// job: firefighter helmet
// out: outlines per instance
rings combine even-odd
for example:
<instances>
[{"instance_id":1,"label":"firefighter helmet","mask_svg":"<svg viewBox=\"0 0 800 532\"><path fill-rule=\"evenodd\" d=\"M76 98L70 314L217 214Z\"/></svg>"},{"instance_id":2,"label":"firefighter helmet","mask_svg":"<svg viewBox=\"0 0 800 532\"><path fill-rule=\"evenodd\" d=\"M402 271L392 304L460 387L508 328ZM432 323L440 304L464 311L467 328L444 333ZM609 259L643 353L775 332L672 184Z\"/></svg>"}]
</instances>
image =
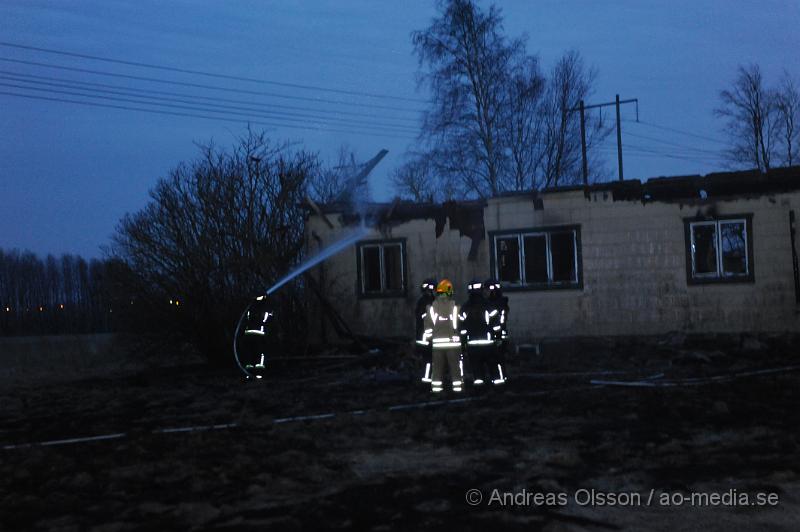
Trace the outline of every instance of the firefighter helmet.
<instances>
[{"instance_id":1,"label":"firefighter helmet","mask_svg":"<svg viewBox=\"0 0 800 532\"><path fill-rule=\"evenodd\" d=\"M432 296L436 288L436 283L435 279L429 278L424 280L420 287L423 294L430 293Z\"/></svg>"},{"instance_id":2,"label":"firefighter helmet","mask_svg":"<svg viewBox=\"0 0 800 532\"><path fill-rule=\"evenodd\" d=\"M469 283L468 287L468 291L471 293L480 293L482 290L484 285L482 281L478 279L474 279Z\"/></svg>"},{"instance_id":3,"label":"firefighter helmet","mask_svg":"<svg viewBox=\"0 0 800 532\"><path fill-rule=\"evenodd\" d=\"M453 286L451 282L447 279L442 279L438 284L436 288L436 294L443 294L449 296L453 296Z\"/></svg>"},{"instance_id":4,"label":"firefighter helmet","mask_svg":"<svg viewBox=\"0 0 800 532\"><path fill-rule=\"evenodd\" d=\"M502 295L502 291L500 283L493 279L494 278L490 278L485 281L484 285L489 291L490 297L499 297Z\"/></svg>"}]
</instances>

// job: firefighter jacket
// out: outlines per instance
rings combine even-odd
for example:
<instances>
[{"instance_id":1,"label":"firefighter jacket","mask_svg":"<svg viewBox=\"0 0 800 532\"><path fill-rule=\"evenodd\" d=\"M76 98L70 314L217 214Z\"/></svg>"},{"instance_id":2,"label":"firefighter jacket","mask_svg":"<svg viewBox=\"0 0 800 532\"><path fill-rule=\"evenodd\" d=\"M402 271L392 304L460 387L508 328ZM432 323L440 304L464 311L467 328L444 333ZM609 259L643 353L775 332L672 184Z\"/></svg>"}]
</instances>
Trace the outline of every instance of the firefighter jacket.
<instances>
[{"instance_id":1,"label":"firefighter jacket","mask_svg":"<svg viewBox=\"0 0 800 532\"><path fill-rule=\"evenodd\" d=\"M464 304L461 309L461 316L462 322L461 326L462 340L466 343L472 345L486 345L494 343L494 336L492 328L495 315L491 314L491 309L486 299L481 294L470 294L469 299Z\"/></svg>"},{"instance_id":2,"label":"firefighter jacket","mask_svg":"<svg viewBox=\"0 0 800 532\"><path fill-rule=\"evenodd\" d=\"M492 331L492 335L495 340L504 340L508 337L507 326L509 310L508 298L504 296L488 299L487 310L490 321L489 325Z\"/></svg>"},{"instance_id":3,"label":"firefighter jacket","mask_svg":"<svg viewBox=\"0 0 800 532\"><path fill-rule=\"evenodd\" d=\"M427 345L431 336L425 334L425 326L424 321L428 311L429 306L433 303L434 297L428 294L423 294L417 301L415 309L415 339L417 343Z\"/></svg>"},{"instance_id":4,"label":"firefighter jacket","mask_svg":"<svg viewBox=\"0 0 800 532\"><path fill-rule=\"evenodd\" d=\"M452 349L461 345L459 334L460 334L458 308L454 301L450 298L446 296L438 296L429 307L425 320L425 332L431 334L432 345L433 349Z\"/></svg>"}]
</instances>

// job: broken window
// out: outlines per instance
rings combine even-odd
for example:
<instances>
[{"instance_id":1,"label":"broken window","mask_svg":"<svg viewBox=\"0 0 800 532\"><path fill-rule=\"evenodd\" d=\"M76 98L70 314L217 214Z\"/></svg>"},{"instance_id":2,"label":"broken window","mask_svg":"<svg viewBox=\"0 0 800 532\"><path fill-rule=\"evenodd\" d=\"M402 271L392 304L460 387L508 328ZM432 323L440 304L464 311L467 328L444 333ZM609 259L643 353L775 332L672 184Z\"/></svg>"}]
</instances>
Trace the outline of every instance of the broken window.
<instances>
[{"instance_id":1,"label":"broken window","mask_svg":"<svg viewBox=\"0 0 800 532\"><path fill-rule=\"evenodd\" d=\"M709 223L700 223L692 225L692 245L694 264L693 272L697 276L716 276L718 272L717 269L717 226L715 222Z\"/></svg>"},{"instance_id":2,"label":"broken window","mask_svg":"<svg viewBox=\"0 0 800 532\"><path fill-rule=\"evenodd\" d=\"M558 228L544 231L524 231L494 235L494 253L495 275L503 285L535 288L562 287L579 287L579 269L578 228Z\"/></svg>"},{"instance_id":3,"label":"broken window","mask_svg":"<svg viewBox=\"0 0 800 532\"><path fill-rule=\"evenodd\" d=\"M577 282L577 273L576 275L577 263L575 245L575 235L574 231L553 233L550 236L552 261L552 280L556 282Z\"/></svg>"},{"instance_id":4,"label":"broken window","mask_svg":"<svg viewBox=\"0 0 800 532\"><path fill-rule=\"evenodd\" d=\"M548 273L548 264L547 241L546 235L542 234L540 235L534 235L524 236L523 240L525 252L525 278L528 283L545 283L549 280Z\"/></svg>"},{"instance_id":5,"label":"broken window","mask_svg":"<svg viewBox=\"0 0 800 532\"><path fill-rule=\"evenodd\" d=\"M751 244L749 240L750 218L732 218L726 219L693 222L688 220L688 252L691 262L690 279L696 281L707 281L752 279L752 269Z\"/></svg>"},{"instance_id":6,"label":"broken window","mask_svg":"<svg viewBox=\"0 0 800 532\"><path fill-rule=\"evenodd\" d=\"M501 282L506 283L516 284L520 282L520 250L518 238L500 238L497 240L498 252L498 278Z\"/></svg>"},{"instance_id":7,"label":"broken window","mask_svg":"<svg viewBox=\"0 0 800 532\"><path fill-rule=\"evenodd\" d=\"M722 275L741 275L747 273L747 253L746 230L745 223L742 221L722 222L719 223L720 231L721 269L720 271Z\"/></svg>"},{"instance_id":8,"label":"broken window","mask_svg":"<svg viewBox=\"0 0 800 532\"><path fill-rule=\"evenodd\" d=\"M392 241L390 242L372 242L359 244L358 248L359 268L359 283L361 295L370 296L393 295L402 295L405 290L404 251L404 241Z\"/></svg>"}]
</instances>

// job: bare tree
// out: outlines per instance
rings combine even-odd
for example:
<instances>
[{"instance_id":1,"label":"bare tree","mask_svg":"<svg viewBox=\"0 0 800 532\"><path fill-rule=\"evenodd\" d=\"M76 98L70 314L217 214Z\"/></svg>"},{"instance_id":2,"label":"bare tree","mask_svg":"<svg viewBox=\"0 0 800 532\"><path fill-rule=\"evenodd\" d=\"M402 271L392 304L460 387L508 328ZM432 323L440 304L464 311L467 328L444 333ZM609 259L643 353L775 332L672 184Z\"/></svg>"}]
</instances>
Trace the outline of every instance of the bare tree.
<instances>
[{"instance_id":1,"label":"bare tree","mask_svg":"<svg viewBox=\"0 0 800 532\"><path fill-rule=\"evenodd\" d=\"M394 183L401 196L414 198L431 196L430 192L422 187L425 183L449 198L486 197L508 190L527 190L578 183L582 178L580 128L579 115L570 111L592 93L597 70L587 67L577 51L568 51L555 65L548 80L542 75L537 57L525 54L525 39L508 39L503 33L501 11L493 5L483 12L473 0L442 0L439 4L439 15L428 28L413 33L412 38L420 63L426 69L419 81L428 85L433 93L432 108L425 116L420 141L428 166L415 157L395 174ZM591 116L587 116L587 144L592 182L598 180L606 173L597 148L611 131Z\"/></svg>"},{"instance_id":2,"label":"bare tree","mask_svg":"<svg viewBox=\"0 0 800 532\"><path fill-rule=\"evenodd\" d=\"M507 113L504 123L503 132L508 178L505 188L518 191L536 189L542 186L540 170L544 153L541 148L545 141L543 98L546 81L540 70L538 58L531 56L524 56L513 65L505 89L506 93L505 97Z\"/></svg>"},{"instance_id":3,"label":"bare tree","mask_svg":"<svg viewBox=\"0 0 800 532\"><path fill-rule=\"evenodd\" d=\"M149 203L140 212L123 217L113 238L115 255L126 263L133 273L131 291L138 294L139 311L152 318L148 324L155 329L192 342L210 355L228 358L228 343L235 319L248 298L261 293L299 261L303 247L304 215L302 204L310 177L319 165L316 157L303 151L291 152L286 145L270 143L264 135L249 131L232 151L222 151L211 145L201 147L201 156L193 162L180 164L151 191ZM284 310L296 309L302 297L286 290L279 294ZM300 316L286 315L283 325L301 327ZM171 304L177 300L181 306Z\"/></svg>"},{"instance_id":4,"label":"bare tree","mask_svg":"<svg viewBox=\"0 0 800 532\"><path fill-rule=\"evenodd\" d=\"M434 170L428 154L419 153L411 155L409 160L391 173L390 178L395 190L401 198L409 199L418 202L426 202L441 201L445 198Z\"/></svg>"},{"instance_id":5,"label":"bare tree","mask_svg":"<svg viewBox=\"0 0 800 532\"><path fill-rule=\"evenodd\" d=\"M349 187L351 178L359 172L361 165L356 162L356 154L348 145L342 145L339 149L337 159L333 164L320 168L310 178L308 191L311 198L318 203L330 203L338 199ZM369 195L369 189L363 183L358 192L365 200Z\"/></svg>"},{"instance_id":6,"label":"bare tree","mask_svg":"<svg viewBox=\"0 0 800 532\"><path fill-rule=\"evenodd\" d=\"M472 0L447 0L439 2L439 15L428 28L412 33L412 40L421 65L428 66L428 71L420 76L420 81L428 84L433 95L432 109L425 114L422 139L432 146L433 159L440 174L455 174L463 185L463 194L473 196L495 196L502 188L502 171L505 156L502 138L503 119L506 113L504 88L507 81L512 60L523 49L522 40L509 40L503 35L501 11L493 6L486 12L481 11Z\"/></svg>"},{"instance_id":7,"label":"bare tree","mask_svg":"<svg viewBox=\"0 0 800 532\"><path fill-rule=\"evenodd\" d=\"M778 125L780 133L781 161L784 166L791 166L797 162L798 148L800 141L800 91L795 80L785 71L783 77L776 91L776 108L778 119Z\"/></svg>"},{"instance_id":8,"label":"bare tree","mask_svg":"<svg viewBox=\"0 0 800 532\"><path fill-rule=\"evenodd\" d=\"M716 115L727 119L727 131L731 144L725 153L733 165L742 165L758 168L762 173L769 170L775 157L779 131L779 120L777 112L777 99L774 92L765 87L760 68L756 63L746 66L739 66L737 76L730 88L720 92L721 106L714 110Z\"/></svg>"},{"instance_id":9,"label":"bare tree","mask_svg":"<svg viewBox=\"0 0 800 532\"><path fill-rule=\"evenodd\" d=\"M579 115L571 110L592 94L597 71L586 66L579 52L572 49L563 55L553 68L547 83L547 87L542 110L544 125L540 173L542 186L547 187L580 183L582 179L582 156ZM590 179L595 180L602 169L595 152L599 144L611 132L610 128L604 128L600 122L587 115L586 119L587 143L587 152L593 163L589 166L591 174Z\"/></svg>"}]
</instances>

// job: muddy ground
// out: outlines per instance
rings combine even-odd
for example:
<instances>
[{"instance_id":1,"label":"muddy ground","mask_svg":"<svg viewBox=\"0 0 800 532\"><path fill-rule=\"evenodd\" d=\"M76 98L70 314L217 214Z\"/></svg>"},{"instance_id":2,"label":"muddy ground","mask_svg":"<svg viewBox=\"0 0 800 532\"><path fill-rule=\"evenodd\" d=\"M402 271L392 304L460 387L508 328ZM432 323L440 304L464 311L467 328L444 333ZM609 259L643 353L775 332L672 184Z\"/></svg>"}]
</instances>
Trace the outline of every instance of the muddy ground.
<instances>
[{"instance_id":1,"label":"muddy ground","mask_svg":"<svg viewBox=\"0 0 800 532\"><path fill-rule=\"evenodd\" d=\"M417 364L404 345L354 357L275 363L266 380L244 384L238 373L194 363L85 378L19 380L0 383L0 530L282 530L354 528L380 530L714 530L749 529L796 530L800 517L800 375L796 345L764 338L687 340L679 336L650 341L584 341L542 344L540 354L527 349L509 361L509 380L503 388L441 397L432 405L430 392L418 381ZM665 505L663 497L692 496L736 495L738 505ZM467 490L478 489L484 499L474 506L467 503ZM642 382L636 386L597 385L597 380ZM744 506L741 495L763 498L764 505ZM61 441L94 436L110 438L93 441ZM751 375L756 370L788 367L780 371ZM595 505L585 503L594 488ZM328 350L321 355L338 356L342 351Z\"/></svg>"}]
</instances>

